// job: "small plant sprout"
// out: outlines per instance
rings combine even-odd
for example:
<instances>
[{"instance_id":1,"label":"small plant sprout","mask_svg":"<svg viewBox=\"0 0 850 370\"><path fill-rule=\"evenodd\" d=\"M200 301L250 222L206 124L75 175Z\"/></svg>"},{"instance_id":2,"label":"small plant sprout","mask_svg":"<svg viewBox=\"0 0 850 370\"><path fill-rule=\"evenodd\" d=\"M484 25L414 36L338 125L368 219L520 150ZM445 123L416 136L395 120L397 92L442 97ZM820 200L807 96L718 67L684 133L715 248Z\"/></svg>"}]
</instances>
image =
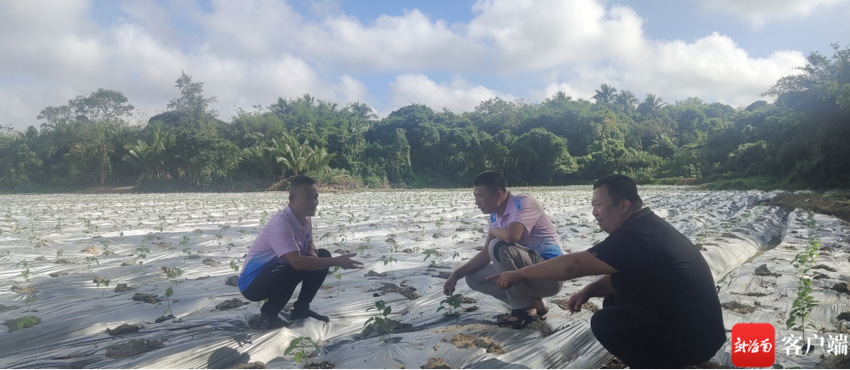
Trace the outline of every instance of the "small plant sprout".
<instances>
[{"instance_id":1,"label":"small plant sprout","mask_svg":"<svg viewBox=\"0 0 850 370\"><path fill-rule=\"evenodd\" d=\"M85 257L84 260L87 264L89 272L90 274L91 272L91 265L93 262L97 264L99 267L99 261L96 256L87 256L89 257Z\"/></svg>"},{"instance_id":2,"label":"small plant sprout","mask_svg":"<svg viewBox=\"0 0 850 370\"><path fill-rule=\"evenodd\" d=\"M0 259L4 260L5 261L10 261L12 260L11 256L11 252L8 250L4 250L6 251L0 252Z\"/></svg>"},{"instance_id":3,"label":"small plant sprout","mask_svg":"<svg viewBox=\"0 0 850 370\"><path fill-rule=\"evenodd\" d=\"M441 218L435 221L435 222L437 229L441 229L441 227L445 224L445 220L446 221L444 217L439 217Z\"/></svg>"},{"instance_id":4,"label":"small plant sprout","mask_svg":"<svg viewBox=\"0 0 850 370\"><path fill-rule=\"evenodd\" d=\"M238 272L240 268L239 264L238 263L237 264L238 260L236 261L230 261L230 265L229 263L230 268L234 270L236 272Z\"/></svg>"},{"instance_id":5,"label":"small plant sprout","mask_svg":"<svg viewBox=\"0 0 850 370\"><path fill-rule=\"evenodd\" d=\"M423 251L423 254L425 254L425 259L424 257L423 261L426 261L430 259L430 263L428 267L437 267L434 257L440 255L440 254L434 246L432 243L432 248Z\"/></svg>"},{"instance_id":6,"label":"small plant sprout","mask_svg":"<svg viewBox=\"0 0 850 370\"><path fill-rule=\"evenodd\" d=\"M96 282L98 289L102 283L104 286L104 288L102 292L102 297L100 298L103 298L105 293L106 288L110 285L110 280L106 278L102 277L95 277L93 281L95 284Z\"/></svg>"},{"instance_id":7,"label":"small plant sprout","mask_svg":"<svg viewBox=\"0 0 850 370\"><path fill-rule=\"evenodd\" d=\"M461 258L458 252L456 251L452 254L451 258L454 260L458 260L459 261ZM456 268L459 263L459 262L456 262Z\"/></svg>"},{"instance_id":8,"label":"small plant sprout","mask_svg":"<svg viewBox=\"0 0 850 370\"><path fill-rule=\"evenodd\" d=\"M436 312L446 309L448 311L443 313L444 316L449 316L456 317L460 314L457 310L461 304L461 294L456 294L446 298L440 302L440 306Z\"/></svg>"},{"instance_id":9,"label":"small plant sprout","mask_svg":"<svg viewBox=\"0 0 850 370\"><path fill-rule=\"evenodd\" d=\"M148 254L150 253L150 249L145 246L145 244L142 244L141 246L135 249L136 253L142 260L146 260ZM139 261L140 264L143 264L143 261Z\"/></svg>"},{"instance_id":10,"label":"small plant sprout","mask_svg":"<svg viewBox=\"0 0 850 370\"><path fill-rule=\"evenodd\" d=\"M175 316L170 305L171 301L170 297L174 294L174 291L172 287L170 287L166 290L165 295L168 309L163 311L163 316L167 313L168 313L172 316L172 320L175 321ZM173 303L177 303L180 301L178 300L174 300Z\"/></svg>"},{"instance_id":11,"label":"small plant sprout","mask_svg":"<svg viewBox=\"0 0 850 370\"><path fill-rule=\"evenodd\" d=\"M119 231L119 237L120 243L124 244L124 234L122 230L120 233Z\"/></svg>"},{"instance_id":12,"label":"small plant sprout","mask_svg":"<svg viewBox=\"0 0 850 370\"><path fill-rule=\"evenodd\" d=\"M309 337L301 337L291 340L289 347L285 351L284 356L289 355L291 352L294 356L296 364L301 362L304 359L306 363L306 357L310 356L318 349L318 345Z\"/></svg>"},{"instance_id":13,"label":"small plant sprout","mask_svg":"<svg viewBox=\"0 0 850 370\"><path fill-rule=\"evenodd\" d=\"M35 325L39 322L39 318L35 316L24 316L18 320L17 326L19 330L26 328L31 327Z\"/></svg>"},{"instance_id":14,"label":"small plant sprout","mask_svg":"<svg viewBox=\"0 0 850 370\"><path fill-rule=\"evenodd\" d=\"M338 280L337 291L337 296L339 297L340 286L341 284L342 272L339 266L334 266L333 272L333 276Z\"/></svg>"},{"instance_id":15,"label":"small plant sprout","mask_svg":"<svg viewBox=\"0 0 850 370\"><path fill-rule=\"evenodd\" d=\"M196 238L200 236L200 234L204 233L201 231L203 230L197 229L196 228L193 232L193 233L196 237Z\"/></svg>"},{"instance_id":16,"label":"small plant sprout","mask_svg":"<svg viewBox=\"0 0 850 370\"><path fill-rule=\"evenodd\" d=\"M388 325L389 316L392 311L391 306L385 304L384 300L380 300L375 302L375 306L374 308L378 310L378 315L374 317L370 317L364 324L365 326L374 321L378 325L383 329L383 333L379 339L385 342L390 342L390 334L392 330L392 327ZM371 308L367 308L366 312L370 311L374 307L369 307Z\"/></svg>"},{"instance_id":17,"label":"small plant sprout","mask_svg":"<svg viewBox=\"0 0 850 370\"><path fill-rule=\"evenodd\" d=\"M31 305L37 301L38 300L38 296L33 294L28 296L25 301L27 307L25 312L29 312Z\"/></svg>"}]
</instances>

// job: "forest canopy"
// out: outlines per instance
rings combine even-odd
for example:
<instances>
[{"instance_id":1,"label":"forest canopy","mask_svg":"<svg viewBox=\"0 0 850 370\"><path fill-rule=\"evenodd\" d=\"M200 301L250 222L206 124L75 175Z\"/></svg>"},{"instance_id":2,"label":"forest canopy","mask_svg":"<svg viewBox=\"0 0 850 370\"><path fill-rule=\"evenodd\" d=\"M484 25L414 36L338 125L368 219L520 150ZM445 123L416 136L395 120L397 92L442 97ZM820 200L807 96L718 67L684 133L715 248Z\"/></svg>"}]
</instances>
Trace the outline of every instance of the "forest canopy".
<instances>
[{"instance_id":1,"label":"forest canopy","mask_svg":"<svg viewBox=\"0 0 850 370\"><path fill-rule=\"evenodd\" d=\"M217 98L204 95L203 83L182 72L175 84L180 97L168 100L165 111L140 124L131 124L135 108L122 92L105 89L72 98L65 105L45 107L40 113L41 127L18 132L5 125L0 132L0 190L13 192L69 190L97 186L136 186L141 190L221 191L266 189L295 175L308 174L326 183L345 183L373 187L467 187L479 172L491 168L504 174L510 185L559 185L585 183L613 172L629 175L642 182L687 178L697 182L757 177L794 187L846 187L850 178L850 49L835 45L832 57L812 53L797 74L783 77L762 95L775 100L773 104L761 99L742 109L694 97L670 103L651 93L640 99L633 92L602 83L591 100L576 99L559 92L539 103L495 98L480 102L472 111L459 114L415 104L402 107L380 120L366 103L352 102L342 106L305 94L296 98L280 98L268 105L237 111L227 123L210 106Z\"/></svg>"}]
</instances>

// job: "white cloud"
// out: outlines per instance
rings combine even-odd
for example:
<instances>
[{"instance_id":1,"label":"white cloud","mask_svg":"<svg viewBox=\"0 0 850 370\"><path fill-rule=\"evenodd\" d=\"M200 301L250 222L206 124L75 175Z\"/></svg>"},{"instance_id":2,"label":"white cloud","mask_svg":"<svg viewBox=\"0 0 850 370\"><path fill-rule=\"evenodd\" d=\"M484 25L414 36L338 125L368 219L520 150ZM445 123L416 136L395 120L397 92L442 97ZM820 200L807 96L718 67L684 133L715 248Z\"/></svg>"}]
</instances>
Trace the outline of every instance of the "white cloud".
<instances>
[{"instance_id":1,"label":"white cloud","mask_svg":"<svg viewBox=\"0 0 850 370\"><path fill-rule=\"evenodd\" d=\"M630 8L619 6L606 10L604 4L594 0L503 1L499 0L481 1L472 8L479 14L469 24L469 37L484 43L491 42L500 50L501 67L507 70L547 68L573 62L596 61L621 55L638 53L643 47L642 19Z\"/></svg>"},{"instance_id":2,"label":"white cloud","mask_svg":"<svg viewBox=\"0 0 850 370\"><path fill-rule=\"evenodd\" d=\"M387 111L414 102L458 112L471 110L482 100L497 96L507 99L525 95L540 101L561 90L576 98L590 98L601 82L634 91L639 97L650 91L670 101L690 96L742 105L752 102L775 81L806 62L799 51L778 51L764 58L753 58L729 37L716 33L692 42L651 40L643 34L643 19L633 9L601 0L482 0L474 5L470 22L449 25L443 20L434 20L415 8L397 16L383 15L369 21L340 13L334 0L319 0L311 7L320 21L310 21L285 2L269 0L241 1L213 0L207 10L192 1L149 3L131 1L118 4L119 18L106 19L88 2L0 2L0 110L0 122L20 128L37 124L35 117L45 106L63 104L76 95L89 93L101 87L124 92L137 109L154 114L165 109L166 100L179 94L173 85L182 69L197 81L206 81L205 94L219 97L215 107L225 120L234 107L271 104L277 97L296 97L306 93L343 105L356 100L379 106L383 116ZM375 101L369 90L384 88L359 81L377 75L396 75L386 101ZM829 5L840 0L814 0L810 3L786 0L774 2L787 11ZM500 82L500 91L493 90L496 78L518 79L518 75L529 77L522 85ZM772 14L767 6L747 5L749 14ZM730 1L714 0L705 6L746 7ZM456 77L439 83L425 76L434 73ZM480 84L469 84L467 73L474 73Z\"/></svg>"},{"instance_id":3,"label":"white cloud","mask_svg":"<svg viewBox=\"0 0 850 370\"><path fill-rule=\"evenodd\" d=\"M760 29L769 21L781 20L801 16L806 16L810 14L818 8L826 8L839 3L848 1L846 0L733 0L698 0L705 8L711 10L733 15L747 22L755 29Z\"/></svg>"},{"instance_id":4,"label":"white cloud","mask_svg":"<svg viewBox=\"0 0 850 370\"><path fill-rule=\"evenodd\" d=\"M445 107L454 112L472 111L481 101L496 97L500 97L506 100L511 100L515 98L508 94L502 94L482 86L474 86L460 79L455 79L449 83L437 83L431 80L427 76L420 74L404 74L397 77L391 84L392 100L395 105L400 107L415 103L427 105L433 109L439 110Z\"/></svg>"}]
</instances>

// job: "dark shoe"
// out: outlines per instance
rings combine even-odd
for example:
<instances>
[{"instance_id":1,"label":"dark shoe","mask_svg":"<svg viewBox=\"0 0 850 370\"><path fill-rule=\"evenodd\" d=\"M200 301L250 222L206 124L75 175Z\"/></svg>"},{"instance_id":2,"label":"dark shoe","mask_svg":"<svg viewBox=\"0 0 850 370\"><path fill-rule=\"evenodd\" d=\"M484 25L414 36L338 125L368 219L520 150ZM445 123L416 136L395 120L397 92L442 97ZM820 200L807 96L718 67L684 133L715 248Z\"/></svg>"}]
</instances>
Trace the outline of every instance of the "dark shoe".
<instances>
[{"instance_id":1,"label":"dark shoe","mask_svg":"<svg viewBox=\"0 0 850 370\"><path fill-rule=\"evenodd\" d=\"M327 316L321 315L309 309L299 310L293 309L290 314L290 321L311 317L324 322L329 322L329 317Z\"/></svg>"},{"instance_id":2,"label":"dark shoe","mask_svg":"<svg viewBox=\"0 0 850 370\"><path fill-rule=\"evenodd\" d=\"M514 329L523 329L531 323L536 319L537 319L537 315L532 315L528 313L525 309L516 309L511 311L511 317L499 323L501 327L510 327ZM516 320L510 320L510 318L516 318Z\"/></svg>"},{"instance_id":3,"label":"dark shoe","mask_svg":"<svg viewBox=\"0 0 850 370\"><path fill-rule=\"evenodd\" d=\"M260 320L258 326L258 330L264 330L275 329L280 328L286 326L285 322L282 320L280 318L277 314L273 315L264 313L260 313Z\"/></svg>"}]
</instances>

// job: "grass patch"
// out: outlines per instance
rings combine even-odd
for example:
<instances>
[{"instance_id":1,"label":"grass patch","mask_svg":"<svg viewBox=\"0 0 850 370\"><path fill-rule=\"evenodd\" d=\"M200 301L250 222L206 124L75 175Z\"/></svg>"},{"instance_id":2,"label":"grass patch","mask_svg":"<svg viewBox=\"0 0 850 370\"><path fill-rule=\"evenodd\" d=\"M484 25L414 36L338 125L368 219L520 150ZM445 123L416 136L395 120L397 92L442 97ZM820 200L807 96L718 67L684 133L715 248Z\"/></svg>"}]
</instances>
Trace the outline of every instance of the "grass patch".
<instances>
[{"instance_id":1,"label":"grass patch","mask_svg":"<svg viewBox=\"0 0 850 370\"><path fill-rule=\"evenodd\" d=\"M781 194L773 198L768 204L781 207L788 211L798 208L811 210L817 213L832 215L850 223L850 190L831 190L829 191L814 191L804 193L800 192L793 194Z\"/></svg>"},{"instance_id":2,"label":"grass patch","mask_svg":"<svg viewBox=\"0 0 850 370\"><path fill-rule=\"evenodd\" d=\"M787 184L780 180L762 177L754 177L750 178L728 179L719 180L702 184L699 187L710 190L762 190L767 191L787 188Z\"/></svg>"}]
</instances>

